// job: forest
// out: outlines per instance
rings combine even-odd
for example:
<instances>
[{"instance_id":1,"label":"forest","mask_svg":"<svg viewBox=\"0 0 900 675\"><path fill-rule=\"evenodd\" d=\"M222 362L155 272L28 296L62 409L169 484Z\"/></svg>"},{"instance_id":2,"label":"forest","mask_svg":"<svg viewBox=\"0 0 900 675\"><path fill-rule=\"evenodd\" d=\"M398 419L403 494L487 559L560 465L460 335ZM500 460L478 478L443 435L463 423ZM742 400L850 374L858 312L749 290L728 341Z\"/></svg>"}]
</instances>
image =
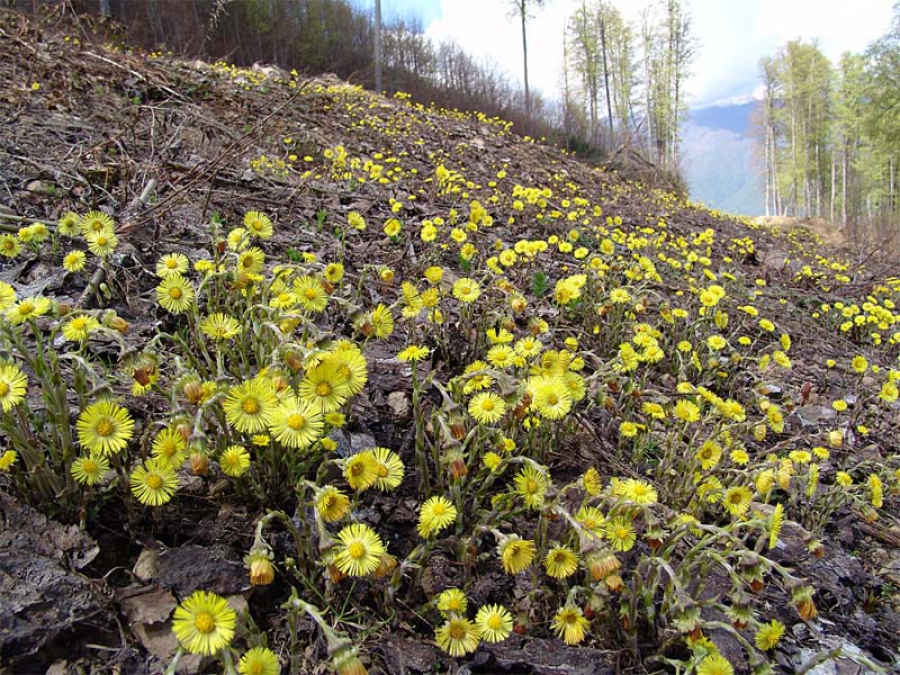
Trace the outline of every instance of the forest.
<instances>
[{"instance_id":1,"label":"forest","mask_svg":"<svg viewBox=\"0 0 900 675\"><path fill-rule=\"evenodd\" d=\"M766 215L817 216L845 225L849 237L855 240L872 233L884 244L894 242L898 216L898 159L900 155L900 89L897 82L900 69L900 8L896 8L891 28L862 53L844 53L836 64L830 61L815 42L790 41L771 56L759 62L764 92L755 121L765 179Z\"/></svg>"}]
</instances>

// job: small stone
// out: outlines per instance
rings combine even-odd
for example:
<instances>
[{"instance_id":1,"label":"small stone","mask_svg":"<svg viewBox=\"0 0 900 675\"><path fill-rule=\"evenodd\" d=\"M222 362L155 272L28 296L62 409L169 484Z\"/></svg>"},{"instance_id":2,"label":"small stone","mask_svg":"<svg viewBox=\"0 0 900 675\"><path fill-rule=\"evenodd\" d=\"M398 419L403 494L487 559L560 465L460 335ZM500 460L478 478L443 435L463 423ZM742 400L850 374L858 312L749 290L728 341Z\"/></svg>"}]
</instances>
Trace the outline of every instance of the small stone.
<instances>
[{"instance_id":1,"label":"small stone","mask_svg":"<svg viewBox=\"0 0 900 675\"><path fill-rule=\"evenodd\" d=\"M404 392L396 391L389 394L387 398L387 402L394 415L398 417L407 417L410 412L410 402L408 397Z\"/></svg>"},{"instance_id":2,"label":"small stone","mask_svg":"<svg viewBox=\"0 0 900 675\"><path fill-rule=\"evenodd\" d=\"M133 571L134 575L141 581L148 584L155 576L157 572L159 556L158 549L144 548L141 552L134 566Z\"/></svg>"}]
</instances>

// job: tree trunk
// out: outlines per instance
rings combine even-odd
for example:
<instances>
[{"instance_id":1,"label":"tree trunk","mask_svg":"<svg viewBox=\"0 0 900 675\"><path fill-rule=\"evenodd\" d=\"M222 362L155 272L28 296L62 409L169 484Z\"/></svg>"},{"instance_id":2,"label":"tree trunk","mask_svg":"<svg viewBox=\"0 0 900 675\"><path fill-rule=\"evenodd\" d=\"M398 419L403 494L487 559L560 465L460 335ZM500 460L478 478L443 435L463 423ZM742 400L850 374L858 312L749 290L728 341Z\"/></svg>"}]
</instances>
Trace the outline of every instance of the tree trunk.
<instances>
[{"instance_id":1,"label":"tree trunk","mask_svg":"<svg viewBox=\"0 0 900 675\"><path fill-rule=\"evenodd\" d=\"M381 37L382 27L381 0L375 0L374 35L375 86L375 91L380 94L382 91L382 42Z\"/></svg>"},{"instance_id":2,"label":"tree trunk","mask_svg":"<svg viewBox=\"0 0 900 675\"><path fill-rule=\"evenodd\" d=\"M610 86L607 56L607 44L605 28L605 19L603 15L604 8L601 6L599 13L599 23L602 55L603 69L607 108L610 146L614 145L614 131L612 110Z\"/></svg>"},{"instance_id":3,"label":"tree trunk","mask_svg":"<svg viewBox=\"0 0 900 675\"><path fill-rule=\"evenodd\" d=\"M528 70L527 38L526 31L526 0L520 0L520 13L522 33L523 53L524 79L524 89L526 113L530 118L531 112L531 107Z\"/></svg>"}]
</instances>

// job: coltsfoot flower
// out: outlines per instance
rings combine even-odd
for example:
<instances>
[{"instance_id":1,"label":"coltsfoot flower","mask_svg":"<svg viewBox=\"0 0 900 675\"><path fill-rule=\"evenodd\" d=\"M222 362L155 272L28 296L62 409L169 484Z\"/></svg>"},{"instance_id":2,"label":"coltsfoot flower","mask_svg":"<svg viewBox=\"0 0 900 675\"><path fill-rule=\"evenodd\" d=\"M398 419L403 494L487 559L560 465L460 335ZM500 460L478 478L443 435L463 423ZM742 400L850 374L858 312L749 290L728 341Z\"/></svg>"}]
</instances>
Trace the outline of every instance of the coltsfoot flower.
<instances>
[{"instance_id":1,"label":"coltsfoot flower","mask_svg":"<svg viewBox=\"0 0 900 675\"><path fill-rule=\"evenodd\" d=\"M584 616L582 611L579 607L573 606L566 606L558 611L553 620L553 628L558 637L562 638L567 645L576 645L583 641L589 624L588 620Z\"/></svg>"},{"instance_id":2,"label":"coltsfoot flower","mask_svg":"<svg viewBox=\"0 0 900 675\"><path fill-rule=\"evenodd\" d=\"M82 411L76 424L80 444L92 453L97 453L107 456L117 453L126 447L128 442L133 435L134 423L128 411L110 400L104 400L90 405Z\"/></svg>"},{"instance_id":3,"label":"coltsfoot flower","mask_svg":"<svg viewBox=\"0 0 900 675\"><path fill-rule=\"evenodd\" d=\"M458 514L456 507L444 496L435 496L428 499L421 507L419 520L417 528L421 537L427 538L438 533L455 522Z\"/></svg>"},{"instance_id":4,"label":"coltsfoot flower","mask_svg":"<svg viewBox=\"0 0 900 675\"><path fill-rule=\"evenodd\" d=\"M435 631L435 640L441 649L453 657L460 657L474 651L479 645L479 633L474 624L465 618L457 617L449 620Z\"/></svg>"},{"instance_id":5,"label":"coltsfoot flower","mask_svg":"<svg viewBox=\"0 0 900 675\"><path fill-rule=\"evenodd\" d=\"M355 523L347 526L340 531L338 535L339 542L334 562L342 573L352 576L365 576L375 571L379 565L381 557L387 552L378 534L367 525L359 523Z\"/></svg>"},{"instance_id":6,"label":"coltsfoot flower","mask_svg":"<svg viewBox=\"0 0 900 675\"><path fill-rule=\"evenodd\" d=\"M495 643L505 640L512 633L513 621L511 615L505 608L499 605L487 605L480 608L475 619L475 624L480 638L486 642Z\"/></svg>"},{"instance_id":7,"label":"coltsfoot flower","mask_svg":"<svg viewBox=\"0 0 900 675\"><path fill-rule=\"evenodd\" d=\"M514 535L504 539L498 548L504 569L509 574L516 574L526 569L531 563L534 557L536 550L534 542L530 540L525 540L520 537Z\"/></svg>"},{"instance_id":8,"label":"coltsfoot flower","mask_svg":"<svg viewBox=\"0 0 900 675\"><path fill-rule=\"evenodd\" d=\"M174 469L167 461L153 458L148 460L132 472L130 482L132 492L141 503L150 506L160 506L169 502L177 489L179 481Z\"/></svg>"},{"instance_id":9,"label":"coltsfoot flower","mask_svg":"<svg viewBox=\"0 0 900 675\"><path fill-rule=\"evenodd\" d=\"M188 652L208 656L212 655L230 644L233 637L236 620L236 613L228 605L225 599L215 594L197 590L176 608L173 619L173 631L180 643Z\"/></svg>"}]
</instances>

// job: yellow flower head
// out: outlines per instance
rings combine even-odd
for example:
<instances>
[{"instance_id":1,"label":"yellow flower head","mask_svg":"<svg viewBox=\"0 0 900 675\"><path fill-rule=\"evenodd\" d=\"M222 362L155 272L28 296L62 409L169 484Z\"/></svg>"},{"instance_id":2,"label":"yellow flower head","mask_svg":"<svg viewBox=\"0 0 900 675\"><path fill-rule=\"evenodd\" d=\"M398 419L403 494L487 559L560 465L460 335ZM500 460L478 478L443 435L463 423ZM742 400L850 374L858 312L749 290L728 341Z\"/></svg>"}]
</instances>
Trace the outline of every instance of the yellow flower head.
<instances>
[{"instance_id":1,"label":"yellow flower head","mask_svg":"<svg viewBox=\"0 0 900 675\"><path fill-rule=\"evenodd\" d=\"M473 396L469 403L468 409L470 414L481 424L493 424L500 420L506 412L506 405L502 398L491 392L483 392Z\"/></svg>"},{"instance_id":2,"label":"yellow flower head","mask_svg":"<svg viewBox=\"0 0 900 675\"><path fill-rule=\"evenodd\" d=\"M467 612L468 601L463 591L457 588L450 588L443 591L438 595L436 605L437 609L444 617L448 617L452 613L463 615Z\"/></svg>"},{"instance_id":3,"label":"yellow flower head","mask_svg":"<svg viewBox=\"0 0 900 675\"><path fill-rule=\"evenodd\" d=\"M76 424L80 444L92 453L96 453L106 456L119 452L126 447L128 442L133 435L134 423L128 411L110 400L102 400L89 406L82 411Z\"/></svg>"},{"instance_id":4,"label":"yellow flower head","mask_svg":"<svg viewBox=\"0 0 900 675\"><path fill-rule=\"evenodd\" d=\"M263 240L268 239L273 235L273 227L270 219L264 214L258 211L248 211L245 215L242 223L247 232Z\"/></svg>"},{"instance_id":5,"label":"yellow flower head","mask_svg":"<svg viewBox=\"0 0 900 675\"><path fill-rule=\"evenodd\" d=\"M280 675L281 669L277 655L270 650L264 647L253 647L243 654L238 665L238 673L241 675Z\"/></svg>"},{"instance_id":6,"label":"yellow flower head","mask_svg":"<svg viewBox=\"0 0 900 675\"><path fill-rule=\"evenodd\" d=\"M505 608L499 605L485 605L480 608L475 619L475 625L479 635L484 641L492 643L503 641L511 634L513 626L512 616Z\"/></svg>"},{"instance_id":7,"label":"yellow flower head","mask_svg":"<svg viewBox=\"0 0 900 675\"><path fill-rule=\"evenodd\" d=\"M556 545L550 549L544 559L543 563L546 571L549 576L559 579L564 579L573 574L577 569L579 558L577 554L567 546L561 545Z\"/></svg>"},{"instance_id":8,"label":"yellow flower head","mask_svg":"<svg viewBox=\"0 0 900 675\"><path fill-rule=\"evenodd\" d=\"M460 657L474 651L479 645L479 633L476 627L467 619L460 617L454 617L435 630L435 640L439 647L453 657Z\"/></svg>"},{"instance_id":9,"label":"yellow flower head","mask_svg":"<svg viewBox=\"0 0 900 675\"><path fill-rule=\"evenodd\" d=\"M322 436L324 425L323 413L313 404L290 395L285 397L273 411L269 426L271 433L275 440L286 447L299 450L307 448Z\"/></svg>"},{"instance_id":10,"label":"yellow flower head","mask_svg":"<svg viewBox=\"0 0 900 675\"><path fill-rule=\"evenodd\" d=\"M215 594L202 591L196 591L175 609L172 624L172 629L182 646L190 653L211 656L230 644L233 637L236 620L236 613L228 605L225 599Z\"/></svg>"},{"instance_id":11,"label":"yellow flower head","mask_svg":"<svg viewBox=\"0 0 900 675\"><path fill-rule=\"evenodd\" d=\"M500 543L498 552L501 558L504 569L508 574L516 574L524 570L532 563L536 550L534 542L530 540L525 540L515 534L506 538Z\"/></svg>"},{"instance_id":12,"label":"yellow flower head","mask_svg":"<svg viewBox=\"0 0 900 675\"><path fill-rule=\"evenodd\" d=\"M375 571L379 565L381 557L387 552L379 535L367 525L360 523L354 523L343 528L338 535L337 551L334 561L340 571L350 576L365 576Z\"/></svg>"},{"instance_id":13,"label":"yellow flower head","mask_svg":"<svg viewBox=\"0 0 900 675\"><path fill-rule=\"evenodd\" d=\"M356 491L361 492L373 486L379 477L379 473L378 464L375 459L373 453L369 450L365 450L345 460L343 470L344 476L351 488Z\"/></svg>"},{"instance_id":14,"label":"yellow flower head","mask_svg":"<svg viewBox=\"0 0 900 675\"><path fill-rule=\"evenodd\" d=\"M382 491L391 491L400 485L403 479L405 471L403 463L398 454L387 448L381 447L374 447L371 452L376 464L377 477L375 483L375 487Z\"/></svg>"},{"instance_id":15,"label":"yellow flower head","mask_svg":"<svg viewBox=\"0 0 900 675\"><path fill-rule=\"evenodd\" d=\"M187 311L193 304L195 294L190 282L179 274L174 273L166 276L156 288L157 300L160 306L171 313L178 314Z\"/></svg>"},{"instance_id":16,"label":"yellow flower head","mask_svg":"<svg viewBox=\"0 0 900 675\"><path fill-rule=\"evenodd\" d=\"M417 528L421 537L427 538L438 533L455 522L458 514L456 507L444 496L435 496L430 498L422 504Z\"/></svg>"},{"instance_id":17,"label":"yellow flower head","mask_svg":"<svg viewBox=\"0 0 900 675\"><path fill-rule=\"evenodd\" d=\"M320 490L317 495L315 501L315 506L316 510L325 522L334 522L340 520L349 512L350 504L350 499L336 488L329 486Z\"/></svg>"},{"instance_id":18,"label":"yellow flower head","mask_svg":"<svg viewBox=\"0 0 900 675\"><path fill-rule=\"evenodd\" d=\"M28 380L26 375L21 371L17 365L10 363L0 365L0 404L4 412L8 412L22 401L27 390Z\"/></svg>"},{"instance_id":19,"label":"yellow flower head","mask_svg":"<svg viewBox=\"0 0 900 675\"><path fill-rule=\"evenodd\" d=\"M133 471L130 478L130 484L132 492L137 499L143 504L151 506L159 506L169 502L177 489L179 481L174 468L166 460L154 458L146 460L144 464Z\"/></svg>"},{"instance_id":20,"label":"yellow flower head","mask_svg":"<svg viewBox=\"0 0 900 675\"><path fill-rule=\"evenodd\" d=\"M579 607L573 606L566 606L558 611L554 617L553 622L553 628L555 633L568 645L576 645L583 641L589 624L588 620L584 616L582 611Z\"/></svg>"},{"instance_id":21,"label":"yellow flower head","mask_svg":"<svg viewBox=\"0 0 900 675\"><path fill-rule=\"evenodd\" d=\"M231 477L240 477L246 472L250 464L250 457L248 452L243 446L237 445L232 445L224 450L219 460L219 463L224 473Z\"/></svg>"},{"instance_id":22,"label":"yellow flower head","mask_svg":"<svg viewBox=\"0 0 900 675\"><path fill-rule=\"evenodd\" d=\"M465 304L469 304L475 301L481 295L481 288L477 282L469 278L464 277L457 280L454 284L452 290L454 297Z\"/></svg>"}]
</instances>

